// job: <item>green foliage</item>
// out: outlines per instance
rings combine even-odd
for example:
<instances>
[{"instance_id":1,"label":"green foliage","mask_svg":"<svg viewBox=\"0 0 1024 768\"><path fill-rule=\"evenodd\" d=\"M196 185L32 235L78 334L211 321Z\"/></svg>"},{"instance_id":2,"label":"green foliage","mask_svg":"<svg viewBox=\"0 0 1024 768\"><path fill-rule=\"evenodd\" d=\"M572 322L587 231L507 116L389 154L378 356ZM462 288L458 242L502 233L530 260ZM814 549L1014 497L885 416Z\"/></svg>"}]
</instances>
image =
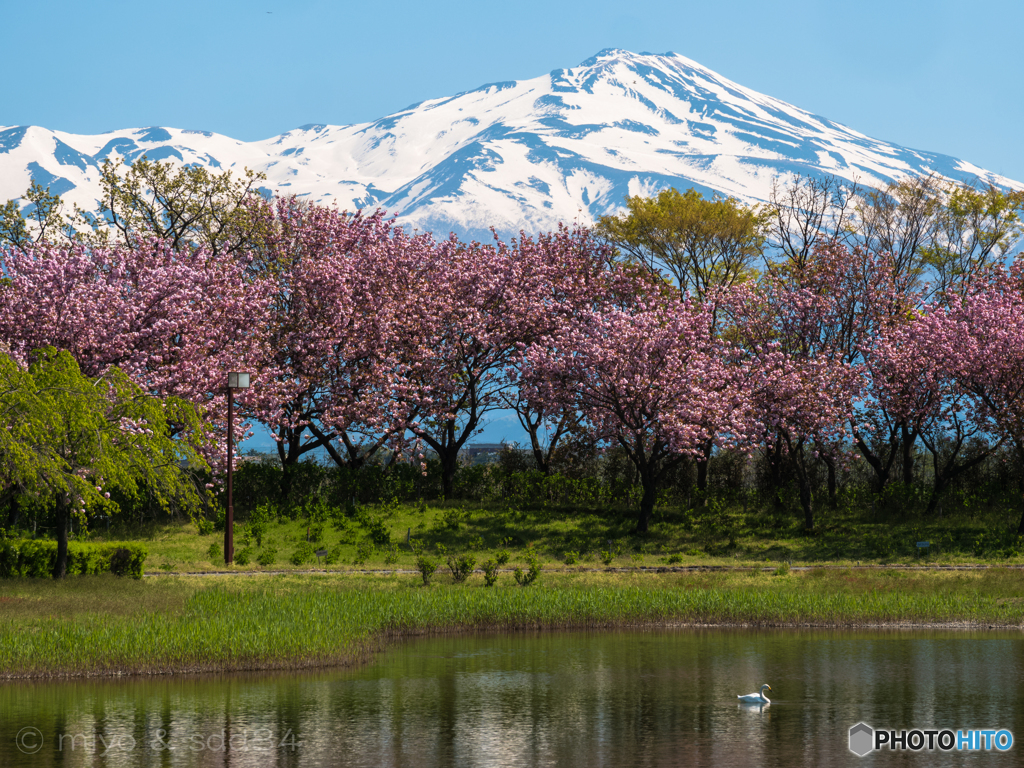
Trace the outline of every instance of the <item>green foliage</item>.
<instances>
[{"instance_id":1,"label":"green foliage","mask_svg":"<svg viewBox=\"0 0 1024 768\"><path fill-rule=\"evenodd\" d=\"M498 579L499 573L499 563L492 559L489 559L481 565L484 572L485 587L490 587L495 585Z\"/></svg>"},{"instance_id":2,"label":"green foliage","mask_svg":"<svg viewBox=\"0 0 1024 768\"><path fill-rule=\"evenodd\" d=\"M476 564L476 558L469 555L452 555L447 558L447 565L452 574L453 581L457 583L465 582L473 570Z\"/></svg>"},{"instance_id":3,"label":"green foliage","mask_svg":"<svg viewBox=\"0 0 1024 768\"><path fill-rule=\"evenodd\" d=\"M214 532L215 526L215 522L203 517L198 517L196 520L197 531L200 536L205 536Z\"/></svg>"},{"instance_id":4,"label":"green foliage","mask_svg":"<svg viewBox=\"0 0 1024 768\"><path fill-rule=\"evenodd\" d=\"M23 249L35 243L50 242L59 238L73 238L74 234L72 220L63 213L64 204L59 195L50 193L49 187L44 188L33 180L29 188L22 196L21 201L29 212L27 218L17 201L9 200L0 207L0 247L8 246Z\"/></svg>"},{"instance_id":5,"label":"green foliage","mask_svg":"<svg viewBox=\"0 0 1024 768\"><path fill-rule=\"evenodd\" d=\"M251 560L252 552L250 548L246 547L235 552L234 557L234 564L240 566L245 566L250 564Z\"/></svg>"},{"instance_id":6,"label":"green foliage","mask_svg":"<svg viewBox=\"0 0 1024 768\"><path fill-rule=\"evenodd\" d=\"M579 563L580 557L579 552L575 550L568 550L564 552L564 561L566 565L575 565Z\"/></svg>"},{"instance_id":7,"label":"green foliage","mask_svg":"<svg viewBox=\"0 0 1024 768\"><path fill-rule=\"evenodd\" d=\"M463 507L450 508L443 511L438 521L438 525L442 530L459 531L468 518L469 514Z\"/></svg>"},{"instance_id":8,"label":"green foliage","mask_svg":"<svg viewBox=\"0 0 1024 768\"><path fill-rule=\"evenodd\" d=\"M514 577L518 585L525 587L533 584L539 577L541 570L540 565L536 557L531 556L528 560L528 570L524 573L522 569L518 567L514 570Z\"/></svg>"},{"instance_id":9,"label":"green foliage","mask_svg":"<svg viewBox=\"0 0 1024 768\"><path fill-rule=\"evenodd\" d=\"M494 558L498 565L502 566L508 563L511 557L510 553L507 549L503 549L497 551Z\"/></svg>"},{"instance_id":10,"label":"green foliage","mask_svg":"<svg viewBox=\"0 0 1024 768\"><path fill-rule=\"evenodd\" d=\"M432 578L439 565L439 561L427 555L420 555L416 561L416 568L420 573L424 586L429 586Z\"/></svg>"},{"instance_id":11,"label":"green foliage","mask_svg":"<svg viewBox=\"0 0 1024 768\"><path fill-rule=\"evenodd\" d=\"M661 268L667 269L675 279L681 293L689 292L700 299L716 286L728 286L754 276L753 263L763 253L769 219L767 214L731 198L706 199L694 188L682 193L672 187L661 191L656 198L627 197L625 214L601 217L596 228L607 240L638 263L656 273Z\"/></svg>"},{"instance_id":12,"label":"green foliage","mask_svg":"<svg viewBox=\"0 0 1024 768\"><path fill-rule=\"evenodd\" d=\"M219 543L213 541L210 545L206 553L211 563L217 563L224 557Z\"/></svg>"},{"instance_id":13,"label":"green foliage","mask_svg":"<svg viewBox=\"0 0 1024 768\"><path fill-rule=\"evenodd\" d=\"M387 547L391 542L391 534L386 522L382 517L371 515L367 515L363 521L363 525L367 532L373 544L379 547Z\"/></svg>"},{"instance_id":14,"label":"green foliage","mask_svg":"<svg viewBox=\"0 0 1024 768\"><path fill-rule=\"evenodd\" d=\"M324 542L325 529L325 525L320 521L309 526L309 542L317 544Z\"/></svg>"},{"instance_id":15,"label":"green foliage","mask_svg":"<svg viewBox=\"0 0 1024 768\"><path fill-rule=\"evenodd\" d=\"M138 579L142 577L144 565L148 552L145 546L135 543L111 543L97 544L69 542L67 571L68 575L90 575L109 572L119 576L127 576ZM51 577L57 556L57 543L53 541L4 539L0 541L0 578L29 577Z\"/></svg>"},{"instance_id":16,"label":"green foliage","mask_svg":"<svg viewBox=\"0 0 1024 768\"><path fill-rule=\"evenodd\" d=\"M247 522L246 529L258 547L262 547L267 528L274 516L274 508L270 505L265 503L257 506L250 514Z\"/></svg>"},{"instance_id":17,"label":"green foliage","mask_svg":"<svg viewBox=\"0 0 1024 768\"><path fill-rule=\"evenodd\" d=\"M298 566L311 562L315 556L315 551L313 546L308 542L301 542L293 553L289 560L293 565Z\"/></svg>"},{"instance_id":18,"label":"green foliage","mask_svg":"<svg viewBox=\"0 0 1024 768\"><path fill-rule=\"evenodd\" d=\"M324 563L327 565L333 565L338 563L341 561L342 553L342 544L338 544L328 550L328 554L324 557Z\"/></svg>"},{"instance_id":19,"label":"green foliage","mask_svg":"<svg viewBox=\"0 0 1024 768\"><path fill-rule=\"evenodd\" d=\"M268 567L276 563L278 551L276 547L268 544L267 546L262 548L256 560L259 565L264 567Z\"/></svg>"},{"instance_id":20,"label":"green foliage","mask_svg":"<svg viewBox=\"0 0 1024 768\"><path fill-rule=\"evenodd\" d=\"M86 239L98 244L119 242L131 246L138 237L155 236L168 242L176 249L203 246L216 253L258 246L262 238L254 206L244 204L247 200L256 203L253 185L264 179L265 175L245 170L241 178L234 178L229 170L217 173L198 165L181 166L170 162L153 161L143 156L128 166L105 160L100 169L102 196L98 210L92 213L76 210L76 223Z\"/></svg>"},{"instance_id":21,"label":"green foliage","mask_svg":"<svg viewBox=\"0 0 1024 768\"><path fill-rule=\"evenodd\" d=\"M8 356L0 353L0 410L8 428L0 431L0 459L6 485L16 484L31 497L56 509L58 536L70 529L72 519L85 526L87 511L115 514L120 510L110 493L129 501L138 499L143 492L164 509L172 505L193 513L208 497L199 491L197 478L190 477L190 471L209 469L197 449L208 441L209 429L193 406L175 398L151 398L114 366L96 380L83 375L71 353L50 349L36 350L26 370ZM61 576L67 564L55 563L55 575ZM172 438L171 423L181 432Z\"/></svg>"},{"instance_id":22,"label":"green foliage","mask_svg":"<svg viewBox=\"0 0 1024 768\"><path fill-rule=\"evenodd\" d=\"M370 541L361 541L357 546L356 553L353 559L353 564L364 564L369 558L373 556L375 549L374 544Z\"/></svg>"}]
</instances>

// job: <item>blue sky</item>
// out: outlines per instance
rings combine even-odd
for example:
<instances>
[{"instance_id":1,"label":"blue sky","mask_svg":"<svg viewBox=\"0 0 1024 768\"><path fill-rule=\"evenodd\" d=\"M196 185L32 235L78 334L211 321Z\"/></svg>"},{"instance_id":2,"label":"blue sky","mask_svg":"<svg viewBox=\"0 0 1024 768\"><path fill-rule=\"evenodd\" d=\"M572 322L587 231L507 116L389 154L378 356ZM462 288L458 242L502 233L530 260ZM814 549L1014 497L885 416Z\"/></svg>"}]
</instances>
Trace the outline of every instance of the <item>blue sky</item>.
<instances>
[{"instance_id":1,"label":"blue sky","mask_svg":"<svg viewBox=\"0 0 1024 768\"><path fill-rule=\"evenodd\" d=\"M310 122L341 124L371 120L423 99L457 93L490 81L528 78L578 63L604 48L681 53L741 83L882 139L957 156L1015 179L1024 180L1020 127L1024 122L1024 4L1018 0L885 0L838 3L824 0L706 2L638 0L631 2L536 0L500 3L454 1L359 3L324 0L181 0L173 4L110 1L29 3L5 0L0 28L0 61L7 76L0 125L34 124L83 134L150 124L211 130L245 140L262 139Z\"/></svg>"},{"instance_id":2,"label":"blue sky","mask_svg":"<svg viewBox=\"0 0 1024 768\"><path fill-rule=\"evenodd\" d=\"M529 78L579 63L604 48L680 53L740 83L884 140L958 157L1024 182L1024 44L1024 3L1019 0L862 0L842 3L820 0L706 2L638 0L631 2L536 0L500 3L454 1L359 3L324 0L180 0L174 4L105 1L32 3L4 0L0 25L0 64L7 76L0 125L32 124L79 134L153 125L210 130L244 140L262 139L307 123L345 124L372 120L424 99L454 94L492 81ZM519 428L495 423L480 440L514 437Z\"/></svg>"}]
</instances>

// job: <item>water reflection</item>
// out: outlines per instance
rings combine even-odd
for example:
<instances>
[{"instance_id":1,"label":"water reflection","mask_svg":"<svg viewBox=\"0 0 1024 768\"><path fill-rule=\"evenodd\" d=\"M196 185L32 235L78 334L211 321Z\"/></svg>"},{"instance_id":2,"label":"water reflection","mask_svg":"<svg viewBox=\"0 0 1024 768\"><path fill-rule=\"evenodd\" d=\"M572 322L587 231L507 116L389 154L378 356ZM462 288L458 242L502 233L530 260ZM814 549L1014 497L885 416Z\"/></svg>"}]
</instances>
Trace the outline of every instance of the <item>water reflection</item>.
<instances>
[{"instance_id":1,"label":"water reflection","mask_svg":"<svg viewBox=\"0 0 1024 768\"><path fill-rule=\"evenodd\" d=\"M889 765L915 758L910 754L881 752L860 760L847 750L847 730L858 721L889 728L1006 728L1024 740L1021 682L1024 640L1019 633L701 630L681 629L614 633L537 633L421 639L398 645L368 668L310 674L139 679L97 682L10 684L0 686L0 764L15 766L411 766L766 766ZM771 705L743 705L735 696L772 683ZM1019 764L1024 742L1003 753L978 754L986 763ZM915 756L931 765L959 765L968 755L939 752Z\"/></svg>"}]
</instances>

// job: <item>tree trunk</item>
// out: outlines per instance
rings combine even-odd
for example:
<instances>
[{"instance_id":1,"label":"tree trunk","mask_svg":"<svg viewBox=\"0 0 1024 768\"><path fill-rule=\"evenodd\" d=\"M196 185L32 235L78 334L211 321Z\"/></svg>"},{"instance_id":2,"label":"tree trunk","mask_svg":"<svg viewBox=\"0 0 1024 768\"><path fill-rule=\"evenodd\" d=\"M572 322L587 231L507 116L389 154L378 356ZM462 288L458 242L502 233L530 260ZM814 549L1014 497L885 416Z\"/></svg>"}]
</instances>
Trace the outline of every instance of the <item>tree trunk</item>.
<instances>
[{"instance_id":1,"label":"tree trunk","mask_svg":"<svg viewBox=\"0 0 1024 768\"><path fill-rule=\"evenodd\" d=\"M902 466L903 482L908 488L912 486L914 478L914 470L913 449L916 442L917 434L913 432L904 424L902 427L901 443L902 455Z\"/></svg>"},{"instance_id":2,"label":"tree trunk","mask_svg":"<svg viewBox=\"0 0 1024 768\"><path fill-rule=\"evenodd\" d=\"M450 499L454 496L454 479L458 466L458 448L453 451L448 451L445 455L441 456L442 480L442 492L443 496L446 501Z\"/></svg>"},{"instance_id":3,"label":"tree trunk","mask_svg":"<svg viewBox=\"0 0 1024 768\"><path fill-rule=\"evenodd\" d=\"M783 482L783 467L784 457L782 447L782 440L780 436L776 435L774 442L769 451L769 457L770 473L769 477L771 488L773 508L777 514L781 514L784 510L785 506L781 491Z\"/></svg>"},{"instance_id":4,"label":"tree trunk","mask_svg":"<svg viewBox=\"0 0 1024 768\"><path fill-rule=\"evenodd\" d=\"M805 461L803 439L801 438L794 446L790 443L790 452L797 478L800 502L804 515L804 531L812 531L814 526L813 503L810 480Z\"/></svg>"},{"instance_id":5,"label":"tree trunk","mask_svg":"<svg viewBox=\"0 0 1024 768\"><path fill-rule=\"evenodd\" d=\"M708 482L708 472L710 459L714 444L712 440L706 440L701 446L701 450L700 454L695 461L697 473L696 483L701 505L704 506L706 501Z\"/></svg>"},{"instance_id":6,"label":"tree trunk","mask_svg":"<svg viewBox=\"0 0 1024 768\"><path fill-rule=\"evenodd\" d=\"M646 534L649 530L650 522L652 518L656 500L657 484L654 478L650 472L642 472L641 477L643 492L640 504L635 531L638 534Z\"/></svg>"},{"instance_id":7,"label":"tree trunk","mask_svg":"<svg viewBox=\"0 0 1024 768\"><path fill-rule=\"evenodd\" d=\"M834 509L838 507L837 496L837 473L835 461L831 457L823 456L822 460L825 464L827 468L827 480L828 500L830 507Z\"/></svg>"},{"instance_id":8,"label":"tree trunk","mask_svg":"<svg viewBox=\"0 0 1024 768\"><path fill-rule=\"evenodd\" d=\"M1017 534L1019 536L1024 536L1024 511L1023 511L1018 525ZM1023 502L1024 500L1024 476L1022 476L1019 482L1019 495Z\"/></svg>"},{"instance_id":9,"label":"tree trunk","mask_svg":"<svg viewBox=\"0 0 1024 768\"><path fill-rule=\"evenodd\" d=\"M889 445L889 456L884 462L881 456L876 455L859 435L855 435L855 445L864 458L872 468L875 474L874 491L875 495L881 495L889 479L891 470L897 454L896 446L891 438Z\"/></svg>"},{"instance_id":10,"label":"tree trunk","mask_svg":"<svg viewBox=\"0 0 1024 768\"><path fill-rule=\"evenodd\" d=\"M58 494L56 506L57 548L57 554L53 572L54 579L64 579L67 572L69 527L71 518L69 505L64 500L62 494Z\"/></svg>"},{"instance_id":11,"label":"tree trunk","mask_svg":"<svg viewBox=\"0 0 1024 768\"><path fill-rule=\"evenodd\" d=\"M8 531L12 531L17 525L20 515L20 508L17 502L16 496L12 493L9 497L8 502L8 512L5 526Z\"/></svg>"}]
</instances>

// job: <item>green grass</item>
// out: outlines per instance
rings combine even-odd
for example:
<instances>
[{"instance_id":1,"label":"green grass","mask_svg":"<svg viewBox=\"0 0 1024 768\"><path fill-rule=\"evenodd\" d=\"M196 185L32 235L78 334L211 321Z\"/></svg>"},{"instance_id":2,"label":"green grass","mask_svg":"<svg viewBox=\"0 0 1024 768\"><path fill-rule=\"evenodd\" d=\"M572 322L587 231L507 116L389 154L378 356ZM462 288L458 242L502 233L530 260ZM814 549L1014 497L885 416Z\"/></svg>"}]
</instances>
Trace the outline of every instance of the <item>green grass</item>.
<instances>
[{"instance_id":1,"label":"green grass","mask_svg":"<svg viewBox=\"0 0 1024 768\"><path fill-rule=\"evenodd\" d=\"M350 664L367 659L391 638L418 633L493 629L510 631L526 628L595 628L650 624L721 624L775 626L841 626L950 624L1020 626L1024 620L1024 573L1003 569L981 572L874 572L817 569L799 573L770 572L656 573L543 573L538 584L527 588L516 587L509 573L502 573L497 587L485 588L481 574L473 574L465 585L454 585L449 575L438 576L433 587L421 587L418 575L272 575L241 579L234 577L166 577L135 582L106 577L80 577L60 583L26 580L0 582L0 677L95 675L282 668Z\"/></svg>"},{"instance_id":2,"label":"green grass","mask_svg":"<svg viewBox=\"0 0 1024 768\"><path fill-rule=\"evenodd\" d=\"M311 555L301 565L292 565L291 557L317 528L309 519L275 519L268 524L261 547L246 541L246 523L235 523L235 550L250 549L250 564L230 569L250 571L306 570L317 567L333 570L414 568L417 552L473 554L481 563L503 548L511 553L513 564L524 564L533 555L549 568L575 558L575 568L652 566L671 565L751 565L791 561L797 564L1024 564L1024 545L1011 530L1017 516L1004 510L973 514L963 511L940 520L926 520L907 515L892 522L864 522L863 516L840 510L820 510L815 535L805 535L796 516L777 517L762 510L713 506L708 510L661 509L649 534L641 538L633 534L633 516L628 508L594 510L565 505L515 508L504 504L436 503L428 505L375 505L352 517L341 514L322 522L322 536L312 547L330 552L323 561ZM146 571L194 572L225 569L222 556L210 557L210 545L222 545L223 532L201 536L191 523L174 523L111 531L111 539L142 539L150 550ZM277 552L267 565L258 565L257 557L271 548ZM387 545L371 541L373 530L389 539ZM916 548L917 541L931 541L927 551ZM101 542L106 536L95 532L93 539Z\"/></svg>"}]
</instances>

